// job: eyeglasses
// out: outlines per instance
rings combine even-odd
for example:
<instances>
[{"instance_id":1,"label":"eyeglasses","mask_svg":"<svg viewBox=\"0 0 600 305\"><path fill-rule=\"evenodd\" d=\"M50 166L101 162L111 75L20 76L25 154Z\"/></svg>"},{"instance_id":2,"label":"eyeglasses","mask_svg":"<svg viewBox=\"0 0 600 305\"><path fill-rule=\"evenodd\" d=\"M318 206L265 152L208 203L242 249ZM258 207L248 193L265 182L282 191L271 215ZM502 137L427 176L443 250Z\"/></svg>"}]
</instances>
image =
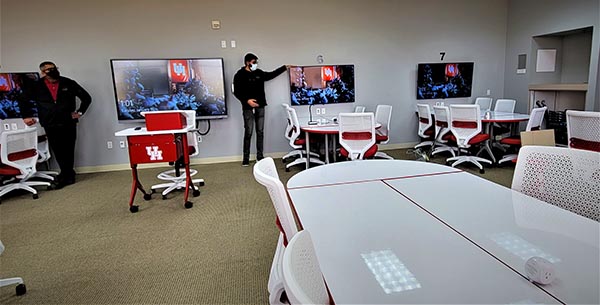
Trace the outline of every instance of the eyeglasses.
<instances>
[{"instance_id":1,"label":"eyeglasses","mask_svg":"<svg viewBox=\"0 0 600 305\"><path fill-rule=\"evenodd\" d=\"M47 69L42 70L42 72L47 73L52 70L57 69L59 68L55 66L56 67L45 68Z\"/></svg>"}]
</instances>

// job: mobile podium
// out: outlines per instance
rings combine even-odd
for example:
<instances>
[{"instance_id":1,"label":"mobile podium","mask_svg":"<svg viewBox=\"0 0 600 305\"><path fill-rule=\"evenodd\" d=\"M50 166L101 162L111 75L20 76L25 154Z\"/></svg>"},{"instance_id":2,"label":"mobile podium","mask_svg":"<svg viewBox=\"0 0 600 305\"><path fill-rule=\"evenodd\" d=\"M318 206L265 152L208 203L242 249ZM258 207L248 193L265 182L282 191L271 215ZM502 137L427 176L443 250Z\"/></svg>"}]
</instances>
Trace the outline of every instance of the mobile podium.
<instances>
[{"instance_id":1,"label":"mobile podium","mask_svg":"<svg viewBox=\"0 0 600 305\"><path fill-rule=\"evenodd\" d=\"M192 182L189 165L190 163L187 133L196 127L187 125L183 111L157 111L155 112L142 113L146 116L146 127L133 127L116 132L114 136L127 138L129 156L132 173L132 184L130 198L129 202L130 212L135 213L139 211L139 206L133 204L137 190L142 192L145 200L151 200L151 193L146 192L138 178L137 167L140 164L170 162L182 161L186 175L186 184L184 198L184 207L187 209L193 207L193 202L188 200ZM197 196L196 192L193 195Z\"/></svg>"}]
</instances>

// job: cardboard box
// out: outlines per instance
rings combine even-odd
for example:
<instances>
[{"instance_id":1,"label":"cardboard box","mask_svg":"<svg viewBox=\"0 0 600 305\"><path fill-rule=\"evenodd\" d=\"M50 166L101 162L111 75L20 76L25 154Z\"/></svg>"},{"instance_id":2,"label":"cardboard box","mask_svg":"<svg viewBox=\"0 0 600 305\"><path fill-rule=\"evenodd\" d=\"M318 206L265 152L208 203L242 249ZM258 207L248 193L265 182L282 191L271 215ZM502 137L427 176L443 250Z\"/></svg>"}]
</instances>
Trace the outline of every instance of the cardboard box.
<instances>
[{"instance_id":1,"label":"cardboard box","mask_svg":"<svg viewBox=\"0 0 600 305\"><path fill-rule=\"evenodd\" d=\"M521 145L524 146L528 145L545 146L555 146L555 137L553 129L548 129L544 130L530 131L525 131L520 133L521 137Z\"/></svg>"}]
</instances>

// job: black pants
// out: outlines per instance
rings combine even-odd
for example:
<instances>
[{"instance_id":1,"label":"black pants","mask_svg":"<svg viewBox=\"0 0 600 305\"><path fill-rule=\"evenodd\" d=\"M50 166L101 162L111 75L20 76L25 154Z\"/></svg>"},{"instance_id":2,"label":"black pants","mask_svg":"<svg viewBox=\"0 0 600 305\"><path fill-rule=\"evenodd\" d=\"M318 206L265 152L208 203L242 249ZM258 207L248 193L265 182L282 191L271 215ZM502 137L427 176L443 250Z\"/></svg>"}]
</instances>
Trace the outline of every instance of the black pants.
<instances>
[{"instance_id":1,"label":"black pants","mask_svg":"<svg viewBox=\"0 0 600 305\"><path fill-rule=\"evenodd\" d=\"M265 108L261 107L248 110L244 109L243 111L244 125L244 135L243 152L243 156L244 160L249 160L251 139L253 131L253 127L256 126L256 139L257 159L263 159L263 140L264 120Z\"/></svg>"},{"instance_id":2,"label":"black pants","mask_svg":"<svg viewBox=\"0 0 600 305\"><path fill-rule=\"evenodd\" d=\"M76 125L71 126L49 127L45 127L46 134L49 142L50 147L57 162L60 168L60 173L57 179L57 181L75 179L74 162L74 154L76 138Z\"/></svg>"}]
</instances>

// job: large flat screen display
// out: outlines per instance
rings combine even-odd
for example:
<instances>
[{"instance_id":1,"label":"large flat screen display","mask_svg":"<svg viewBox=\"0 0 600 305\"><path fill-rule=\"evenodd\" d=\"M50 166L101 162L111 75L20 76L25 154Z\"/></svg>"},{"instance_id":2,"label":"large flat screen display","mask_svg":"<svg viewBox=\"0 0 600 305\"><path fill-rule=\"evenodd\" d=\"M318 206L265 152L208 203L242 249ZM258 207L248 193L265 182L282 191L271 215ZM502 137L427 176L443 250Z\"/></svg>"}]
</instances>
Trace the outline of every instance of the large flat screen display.
<instances>
[{"instance_id":1,"label":"large flat screen display","mask_svg":"<svg viewBox=\"0 0 600 305\"><path fill-rule=\"evenodd\" d=\"M417 100L428 99L441 99L452 98L471 97L473 73L474 62L465 62L461 63L422 63L418 65L417 86Z\"/></svg>"},{"instance_id":2,"label":"large flat screen display","mask_svg":"<svg viewBox=\"0 0 600 305\"><path fill-rule=\"evenodd\" d=\"M320 66L292 66L290 69L290 80L291 106L302 105L321 104L344 103L351 103L355 101L355 88L354 65L324 65Z\"/></svg>"},{"instance_id":3,"label":"large flat screen display","mask_svg":"<svg viewBox=\"0 0 600 305\"><path fill-rule=\"evenodd\" d=\"M0 119L4 119L21 118L20 106L19 102L23 93L31 83L39 79L39 74L36 72L24 72L20 73L0 73ZM33 115L37 117L37 109L33 101L24 101L22 102L32 103Z\"/></svg>"},{"instance_id":4,"label":"large flat screen display","mask_svg":"<svg viewBox=\"0 0 600 305\"><path fill-rule=\"evenodd\" d=\"M111 64L118 118L120 121L135 120L144 120L141 112L165 110L195 110L197 119L214 119L227 117L227 110L225 96L223 58L187 58L185 59L112 59Z\"/></svg>"}]
</instances>

